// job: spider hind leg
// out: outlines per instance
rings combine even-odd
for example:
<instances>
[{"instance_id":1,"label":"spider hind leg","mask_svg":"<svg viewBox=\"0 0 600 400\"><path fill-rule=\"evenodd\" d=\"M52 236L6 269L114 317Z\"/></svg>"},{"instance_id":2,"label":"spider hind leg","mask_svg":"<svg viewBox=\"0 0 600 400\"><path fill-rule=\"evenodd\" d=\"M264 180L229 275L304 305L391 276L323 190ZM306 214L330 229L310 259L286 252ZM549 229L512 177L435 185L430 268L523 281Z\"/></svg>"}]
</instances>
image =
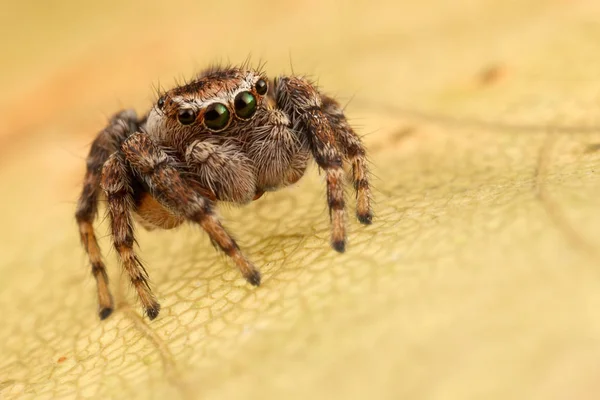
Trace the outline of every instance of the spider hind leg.
<instances>
[{"instance_id":1,"label":"spider hind leg","mask_svg":"<svg viewBox=\"0 0 600 400\"><path fill-rule=\"evenodd\" d=\"M97 136L92 144L90 151L87 157L87 166L82 191L78 201L75 217L79 227L80 239L90 261L92 274L96 280L97 288L98 312L100 319L105 319L113 312L114 304L109 287L108 277L93 226L93 222L97 214L99 196L101 191L100 186L102 167L112 153L118 150L121 144L131 132L137 129L139 122L135 112L131 110L125 110L115 114L110 120L108 124Z\"/></svg>"}]
</instances>

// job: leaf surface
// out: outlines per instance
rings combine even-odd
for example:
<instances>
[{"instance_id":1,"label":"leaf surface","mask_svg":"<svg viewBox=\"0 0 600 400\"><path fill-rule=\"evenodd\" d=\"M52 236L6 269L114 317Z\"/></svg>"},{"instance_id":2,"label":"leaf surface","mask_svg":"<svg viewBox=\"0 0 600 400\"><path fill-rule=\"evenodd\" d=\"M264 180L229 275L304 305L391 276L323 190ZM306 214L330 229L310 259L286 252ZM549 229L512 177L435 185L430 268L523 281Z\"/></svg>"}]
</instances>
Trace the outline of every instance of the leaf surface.
<instances>
[{"instance_id":1,"label":"leaf surface","mask_svg":"<svg viewBox=\"0 0 600 400\"><path fill-rule=\"evenodd\" d=\"M415 2L358 2L316 5L260 2L232 8L231 4L108 2L95 8L66 0L49 9L24 2L9 5L1 25L6 61L1 67L0 166L3 228L0 233L0 398L154 398L255 399L288 398L530 399L595 398L600 388L596 374L600 352L600 291L599 132L600 54L598 50L600 5L594 1L423 1ZM268 195L246 207L221 209L226 224L264 274L264 283L258 290L247 286L224 257L217 254L201 230L190 226L173 231L137 232L140 251L163 309L157 321L143 319L111 248L104 220L98 227L119 309L104 323L96 318L95 286L78 240L73 214L89 143L111 112L132 105L141 112L153 101L151 82L169 87L174 80L219 59L243 60L249 53L266 61L269 74L305 72L318 78L324 90L350 102L346 111L368 146L374 174L376 217L372 226L362 227L350 217L349 247L343 256L330 250L324 183L315 168L294 187Z\"/></svg>"}]
</instances>

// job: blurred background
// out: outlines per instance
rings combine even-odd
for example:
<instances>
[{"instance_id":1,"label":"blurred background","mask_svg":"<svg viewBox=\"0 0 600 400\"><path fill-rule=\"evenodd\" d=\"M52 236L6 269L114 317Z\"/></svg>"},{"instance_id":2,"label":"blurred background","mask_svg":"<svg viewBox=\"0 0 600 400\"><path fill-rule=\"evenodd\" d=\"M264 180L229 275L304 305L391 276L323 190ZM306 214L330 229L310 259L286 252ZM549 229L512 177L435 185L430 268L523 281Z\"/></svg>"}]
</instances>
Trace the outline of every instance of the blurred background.
<instances>
[{"instance_id":1,"label":"blurred background","mask_svg":"<svg viewBox=\"0 0 600 400\"><path fill-rule=\"evenodd\" d=\"M600 140L600 3L594 0L481 0L240 2L178 1L0 1L0 185L2 196L0 247L0 398L235 398L594 399L600 391L596 375L600 353L600 283L598 152ZM152 324L144 319L121 273L102 217L98 227L118 309L106 322L97 320L94 282L78 239L73 215L90 143L112 113L130 106L142 114L155 99L156 87L169 88L214 63L240 63L249 58L255 66L264 61L269 76L297 73L316 79L323 90L347 105L346 114L369 148L374 175L376 219L371 227L361 227L351 219L348 252L341 257L329 249L324 185L315 167L295 187L270 195L242 209L221 210L227 225L266 277L260 289L249 288L195 227L170 232L139 232L140 251L164 311Z\"/></svg>"}]
</instances>

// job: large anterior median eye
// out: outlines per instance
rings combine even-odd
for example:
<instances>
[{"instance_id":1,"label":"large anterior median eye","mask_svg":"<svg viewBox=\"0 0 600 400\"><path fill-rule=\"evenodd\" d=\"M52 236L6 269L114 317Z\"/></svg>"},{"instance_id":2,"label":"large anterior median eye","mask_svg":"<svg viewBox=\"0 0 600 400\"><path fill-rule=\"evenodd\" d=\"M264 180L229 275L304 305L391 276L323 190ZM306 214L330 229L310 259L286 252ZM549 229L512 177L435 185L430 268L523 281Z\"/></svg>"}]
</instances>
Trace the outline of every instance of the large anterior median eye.
<instances>
[{"instance_id":1,"label":"large anterior median eye","mask_svg":"<svg viewBox=\"0 0 600 400\"><path fill-rule=\"evenodd\" d=\"M250 118L255 113L257 105L255 96L251 92L245 91L241 92L235 97L234 102L235 113L239 118L246 119Z\"/></svg>"},{"instance_id":2,"label":"large anterior median eye","mask_svg":"<svg viewBox=\"0 0 600 400\"><path fill-rule=\"evenodd\" d=\"M206 127L214 131L222 130L227 126L230 120L230 112L224 104L218 103L213 103L208 106L204 115L204 123Z\"/></svg>"}]
</instances>

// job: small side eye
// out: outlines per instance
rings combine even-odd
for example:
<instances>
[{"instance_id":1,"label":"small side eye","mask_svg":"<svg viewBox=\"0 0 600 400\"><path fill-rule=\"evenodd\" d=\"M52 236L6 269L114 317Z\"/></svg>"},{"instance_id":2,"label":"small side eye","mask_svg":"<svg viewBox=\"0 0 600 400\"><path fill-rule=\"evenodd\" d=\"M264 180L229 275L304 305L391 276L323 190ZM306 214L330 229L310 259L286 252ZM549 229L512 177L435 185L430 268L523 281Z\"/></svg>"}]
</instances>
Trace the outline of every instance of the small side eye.
<instances>
[{"instance_id":1,"label":"small side eye","mask_svg":"<svg viewBox=\"0 0 600 400\"><path fill-rule=\"evenodd\" d=\"M243 119L247 119L253 116L256 111L257 104L256 103L256 99L254 95L248 91L244 91L239 93L234 100L234 104L235 112L238 117Z\"/></svg>"},{"instance_id":2,"label":"small side eye","mask_svg":"<svg viewBox=\"0 0 600 400\"><path fill-rule=\"evenodd\" d=\"M178 121L183 125L189 125L193 123L195 121L196 117L196 113L191 109L180 109L178 112Z\"/></svg>"},{"instance_id":3,"label":"small side eye","mask_svg":"<svg viewBox=\"0 0 600 400\"><path fill-rule=\"evenodd\" d=\"M165 100L164 96L158 99L157 104L158 108L161 109L163 108L165 104Z\"/></svg>"},{"instance_id":4,"label":"small side eye","mask_svg":"<svg viewBox=\"0 0 600 400\"><path fill-rule=\"evenodd\" d=\"M268 89L268 85L266 81L263 79L259 79L256 83L255 87L258 94L262 95L266 94Z\"/></svg>"},{"instance_id":5,"label":"small side eye","mask_svg":"<svg viewBox=\"0 0 600 400\"><path fill-rule=\"evenodd\" d=\"M214 131L218 131L223 129L229 124L230 118L230 112L224 104L218 103L213 103L208 106L204 115L204 123L207 128Z\"/></svg>"}]
</instances>

